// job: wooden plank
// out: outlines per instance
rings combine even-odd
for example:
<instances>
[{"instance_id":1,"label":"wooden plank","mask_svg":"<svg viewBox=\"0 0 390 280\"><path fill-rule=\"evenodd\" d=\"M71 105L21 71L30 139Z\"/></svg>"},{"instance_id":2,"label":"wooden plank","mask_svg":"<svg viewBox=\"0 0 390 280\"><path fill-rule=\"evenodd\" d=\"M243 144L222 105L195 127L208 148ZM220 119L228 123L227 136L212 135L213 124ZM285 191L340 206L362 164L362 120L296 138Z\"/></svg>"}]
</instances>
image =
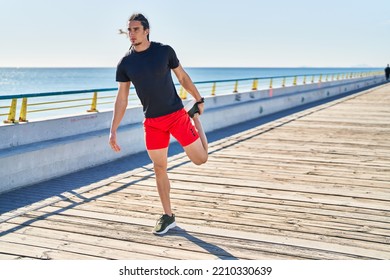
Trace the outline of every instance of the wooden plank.
<instances>
[{"instance_id":1,"label":"wooden plank","mask_svg":"<svg viewBox=\"0 0 390 280\"><path fill-rule=\"evenodd\" d=\"M26 257L22 257L18 255L8 254L1 254L0 252L0 260L33 260L36 258Z\"/></svg>"},{"instance_id":2,"label":"wooden plank","mask_svg":"<svg viewBox=\"0 0 390 280\"><path fill-rule=\"evenodd\" d=\"M274 236L280 235L284 237L291 237L301 238L303 237L307 240L316 240L325 239L332 242L332 244L339 244L346 245L353 243L355 247L359 247L367 249L384 250L388 250L390 254L390 246L386 246L382 243L377 243L367 242L357 239L352 240L330 236L325 231L321 231L321 235L314 233L310 234L305 231L300 232L288 230L272 229L273 228L263 227L258 224L252 225L239 223L235 223L230 216L228 223L215 219L211 221L204 219L193 219L193 217L181 217L181 224L189 225L188 223L203 227L208 227L207 233L214 228L218 228L226 230L238 230L240 229L244 232L250 232L254 234L261 232ZM63 214L72 215L116 222L140 225L144 226L150 224L150 220L146 219L145 215L141 212L134 212L132 216L121 216L117 214L113 214L97 212L93 212L74 209L67 209L61 213ZM45 209L53 209L53 207L48 207ZM293 246L297 244L289 244ZM325 238L324 233L327 237Z\"/></svg>"},{"instance_id":3,"label":"wooden plank","mask_svg":"<svg viewBox=\"0 0 390 280\"><path fill-rule=\"evenodd\" d=\"M121 254L113 254L121 259L191 259L195 260L208 259L234 259L238 258L243 259L266 259L272 256L274 259L285 259L289 256L285 254L280 256L266 252L259 253L255 250L247 248L230 248L228 253L222 248L223 244L219 246L203 244L202 247L189 240L182 239L176 248L173 243L161 242L159 237L156 237L148 232L151 239L146 244L144 236L138 234L136 239L134 236L135 231L128 232L123 230L111 232L112 238L107 237L106 229L102 229L100 236L96 236L84 233L83 234L75 233L73 228L66 232L63 228L57 230L41 227L30 227L20 235L22 236L34 239L47 238L48 234L56 233L55 237L61 240L65 240L69 244L73 244L76 249L80 245L85 247L87 244L95 247L95 254L98 255L110 248L123 251L121 258ZM195 237L192 236L187 238L195 240ZM58 228L58 223L53 225ZM183 249L183 241L186 245ZM138 239L143 242L137 242ZM142 254L138 253L142 250Z\"/></svg>"},{"instance_id":4,"label":"wooden plank","mask_svg":"<svg viewBox=\"0 0 390 280\"><path fill-rule=\"evenodd\" d=\"M383 200L390 200L390 185L387 181L381 180L377 180L373 178L356 178L345 177L336 171L333 175L331 172L322 174L318 171L311 171L304 173L296 172L292 174L293 172L284 173L283 170L277 172L273 171L269 172L265 167L260 170L247 170L233 169L220 168L217 175L215 170L202 170L200 173L190 168L183 167L179 170L175 170L169 174L175 174L189 176L196 176L201 173L203 176L214 177L218 176L224 178L246 180L251 177L251 181L256 181L258 186L264 186L264 183L272 182L273 185L285 182L289 185L291 184L298 192L301 185L307 192L322 193L325 189L326 193L330 192L341 195L349 192L358 197L371 198Z\"/></svg>"},{"instance_id":5,"label":"wooden plank","mask_svg":"<svg viewBox=\"0 0 390 280\"><path fill-rule=\"evenodd\" d=\"M206 205L210 205L217 210L218 201L226 204L226 207L222 207L223 211L227 211L230 209L234 209L230 203L232 201L241 201L240 196L229 194L229 200L221 201L220 188L215 188L214 193L210 186L206 195L201 194L194 196L186 191L187 190L192 191L195 187L188 186L187 184L183 185L175 181L174 183L175 189L173 192L174 198L179 200L175 203L179 206L182 199L184 201L182 205L186 205L188 201L193 201L194 204L198 205L203 203ZM149 197L153 197L159 206L157 195L155 190L150 190L144 189L140 190L132 187L127 189L121 190L120 193L116 193L109 196L102 197L102 199L93 203L96 205L100 205L102 200L115 203L112 207L119 208L125 207L126 203L126 199L122 199L122 195L127 196L131 195L133 199L131 203L136 207L145 206L150 207ZM390 220L389 215L383 218L384 223L379 225L386 228ZM370 219L372 220L381 217L377 211L375 216L365 216L366 219ZM257 213L256 202L251 204L250 208L256 213ZM303 210L291 209L282 215L286 215L291 211L305 212L305 207ZM265 200L262 200L260 206L260 214L262 211ZM280 204L280 202L275 202L270 205L271 210L275 208L274 204ZM104 206L108 207L109 203L105 203ZM66 205L68 204L57 204L59 206ZM314 213L318 207L318 206L313 209ZM349 209L344 209L344 211L339 213L343 213ZM334 215L332 215L332 220L334 220ZM113 199L109 199L112 195ZM357 224L361 224L360 220ZM385 215L387 212L383 212ZM301 213L297 214L301 216ZM316 220L319 217L315 217Z\"/></svg>"},{"instance_id":6,"label":"wooden plank","mask_svg":"<svg viewBox=\"0 0 390 280\"><path fill-rule=\"evenodd\" d=\"M127 241L123 241L112 238L108 238L98 237L70 232L64 232L48 228L42 229L30 226L26 226L21 233L16 233L12 235L7 235L2 238L3 241L33 245L37 245L45 242L46 246L60 250L79 254L81 253L111 259L115 256L115 259L167 259L188 258L190 254L185 251L172 248L166 248L158 246L152 246L148 244L143 244ZM191 256L195 259L205 259L209 254L193 253ZM9 229L14 225L8 225Z\"/></svg>"},{"instance_id":7,"label":"wooden plank","mask_svg":"<svg viewBox=\"0 0 390 280\"><path fill-rule=\"evenodd\" d=\"M174 174L170 174L170 179L185 181L200 181L205 183L223 186L229 186L229 193L242 194L247 191L250 191L249 195L261 197L269 197L279 199L285 199L299 201L333 204L338 204L341 196L343 204L350 206L386 210L390 209L390 201L380 201L380 203L375 199L366 198L358 195L351 197L346 193L340 192L332 195L328 194L326 189L318 189L314 192L310 192L301 186L296 186L289 184L271 184L262 182L260 185L261 188L256 188L259 186L259 182L250 180L242 181L244 180L226 178L195 176L185 176ZM247 187L255 187L252 191ZM244 190L240 188L244 186Z\"/></svg>"},{"instance_id":8,"label":"wooden plank","mask_svg":"<svg viewBox=\"0 0 390 280\"><path fill-rule=\"evenodd\" d=\"M33 246L26 244L20 243L16 243L3 241L3 236L0 240L0 248L2 254L17 255L23 258L45 259L46 260L52 259L69 260L76 260L80 259L89 260L93 260L104 259L97 256L91 256L83 254L77 254L69 252L65 252L57 249L53 249L44 247L44 242L38 246Z\"/></svg>"},{"instance_id":9,"label":"wooden plank","mask_svg":"<svg viewBox=\"0 0 390 280\"><path fill-rule=\"evenodd\" d=\"M309 259L353 259L360 258L360 256L325 251L272 243L247 240L238 238L214 236L201 232L196 233L194 232L189 233L182 229L176 231L161 238L155 238L139 229L135 229L127 224L105 223L107 222L92 219L76 217L66 217L56 215L44 220L37 220L34 224L35 227L46 228L54 228L66 232L78 232L87 235L110 237L122 240L128 240L152 244L156 243L164 247L184 248L189 251L191 255L189 259L193 259L192 253L196 253L200 248L204 248L212 254L217 254L221 255L225 246L227 256L232 255L236 257L240 256L239 252L245 253L243 259L264 259L280 259L298 259L302 258ZM92 227L87 225L89 222L99 229L98 231ZM16 219L23 220L23 216Z\"/></svg>"},{"instance_id":10,"label":"wooden plank","mask_svg":"<svg viewBox=\"0 0 390 280\"><path fill-rule=\"evenodd\" d=\"M390 232L388 229L389 224L381 224L382 228L375 228L372 223L360 224L351 224L338 220L333 222L330 216L329 220L322 217L317 219L310 219L310 217L290 217L284 213L272 214L272 210L267 214L263 214L239 211L233 209L225 210L220 210L213 208L213 215L215 221L217 219L221 221L227 220L233 224L250 226L251 225L261 227L264 222L267 222L269 228L287 231L291 231L309 233L316 236L320 231L324 235L339 237L344 238L362 240L381 243L385 244L390 242L387 237L390 236ZM126 208L122 210L114 207L99 206L95 204L92 206L84 205L76 209L90 212L88 211L97 211L97 213L114 214L119 216L123 216L129 213L134 213L134 217L140 217L140 213L147 212L142 206L137 206L133 209ZM188 211L180 211L180 220L194 218L200 221L210 218L203 213L211 212L209 208L203 208L198 205L191 207L187 206ZM134 209L138 209L139 213L135 213ZM179 204L177 208L181 208Z\"/></svg>"},{"instance_id":11,"label":"wooden plank","mask_svg":"<svg viewBox=\"0 0 390 280\"><path fill-rule=\"evenodd\" d=\"M227 201L225 207L213 207L217 204L207 203L202 203L201 199L198 201L179 199L175 205L177 208L186 207L190 208L190 213L194 211L205 212L210 211L210 207L214 211L215 215L223 215L235 217L247 216L247 220L252 223L257 220L263 221L266 220L278 221L279 219L284 223L291 220L299 218L304 214L305 220L315 223L323 223L323 226L328 227L342 228L343 226L355 229L360 232L368 230L364 230L368 225L370 234L375 234L387 236L390 235L389 227L390 221L386 223L382 223L370 221L364 222L364 221L338 217L304 213L297 213L285 211L281 211L275 212L273 205L269 206L269 210L265 209L266 205L262 204L254 204L246 206L248 203L241 200L236 200ZM158 213L160 208L159 206L152 208L147 201L136 202L130 204L122 203L121 204L115 203L115 204L96 202L92 205L86 204L79 205L76 209L83 210L123 215L134 212L147 212ZM64 207L64 204L57 204L56 207Z\"/></svg>"},{"instance_id":12,"label":"wooden plank","mask_svg":"<svg viewBox=\"0 0 390 280\"><path fill-rule=\"evenodd\" d=\"M266 202L271 204L271 208L275 205L294 205L296 208L288 211L292 211L304 212L307 207L314 208L309 211L314 212L318 209L325 209L329 208L342 215L346 212L351 212L352 215L362 213L370 216L359 217L369 220L378 220L389 223L390 213L387 211L371 211L368 209L355 208L332 205L326 205L324 204L320 205L312 203L298 202L283 200L276 200L268 198L262 198L251 196L245 199L248 203L253 202L250 208L257 203L263 206ZM241 192L236 195L228 191L223 195L229 197L229 200L224 200L221 195L221 189L212 185L205 185L201 188L199 188L199 184L187 183L183 184L176 181L173 181L175 188L174 187L175 196L179 199L189 199L184 196L186 189L192 193L194 190L201 191L207 189L207 193L198 192L196 196L189 194L192 200L196 200L196 203L200 203L203 201L210 203L215 203L214 207L219 204L218 202L229 204L229 201L238 201L243 200L240 198ZM157 194L153 183L149 184L153 189L148 190L144 188L140 189L133 186L130 188L125 188L116 192L111 194L111 196L116 196L111 199L122 203L126 203L126 197L130 196L134 199L145 201L150 206L149 198L153 198L155 202L158 202ZM109 196L103 196L102 199L108 200ZM302 207L302 211L296 209L297 206ZM122 192L125 200L121 199ZM245 189L242 193L249 193ZM212 201L213 194L216 201ZM335 216L334 211L331 216Z\"/></svg>"}]
</instances>

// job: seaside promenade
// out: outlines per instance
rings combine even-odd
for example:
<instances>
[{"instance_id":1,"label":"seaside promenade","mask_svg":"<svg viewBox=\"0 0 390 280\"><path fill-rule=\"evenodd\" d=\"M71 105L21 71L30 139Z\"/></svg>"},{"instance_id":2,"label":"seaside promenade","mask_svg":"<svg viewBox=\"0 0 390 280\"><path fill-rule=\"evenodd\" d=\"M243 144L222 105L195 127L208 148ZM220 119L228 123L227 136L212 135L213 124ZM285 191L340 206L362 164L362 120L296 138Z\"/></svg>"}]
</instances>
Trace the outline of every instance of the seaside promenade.
<instances>
[{"instance_id":1,"label":"seaside promenade","mask_svg":"<svg viewBox=\"0 0 390 280\"><path fill-rule=\"evenodd\" d=\"M209 161L203 166L194 166L183 153L173 151L169 161L169 175L172 182L171 196L178 227L163 236L154 236L151 231L161 211L152 169L146 154L143 153L36 185L0 195L0 259L183 259L187 260L210 259L266 259L270 260L309 259L390 259L390 83L263 123L263 118L229 129L218 132L225 137L211 136Z\"/></svg>"}]
</instances>

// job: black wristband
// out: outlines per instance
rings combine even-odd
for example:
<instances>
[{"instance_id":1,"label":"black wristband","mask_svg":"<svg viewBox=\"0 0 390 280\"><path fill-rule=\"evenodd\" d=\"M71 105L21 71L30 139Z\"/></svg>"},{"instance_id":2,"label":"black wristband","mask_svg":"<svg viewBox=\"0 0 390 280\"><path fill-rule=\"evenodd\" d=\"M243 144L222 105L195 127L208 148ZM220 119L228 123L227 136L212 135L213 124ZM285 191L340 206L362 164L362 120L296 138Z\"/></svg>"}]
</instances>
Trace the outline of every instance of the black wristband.
<instances>
[{"instance_id":1,"label":"black wristband","mask_svg":"<svg viewBox=\"0 0 390 280\"><path fill-rule=\"evenodd\" d=\"M205 98L201 97L200 101L197 101L196 104L200 104L204 103L204 99Z\"/></svg>"}]
</instances>

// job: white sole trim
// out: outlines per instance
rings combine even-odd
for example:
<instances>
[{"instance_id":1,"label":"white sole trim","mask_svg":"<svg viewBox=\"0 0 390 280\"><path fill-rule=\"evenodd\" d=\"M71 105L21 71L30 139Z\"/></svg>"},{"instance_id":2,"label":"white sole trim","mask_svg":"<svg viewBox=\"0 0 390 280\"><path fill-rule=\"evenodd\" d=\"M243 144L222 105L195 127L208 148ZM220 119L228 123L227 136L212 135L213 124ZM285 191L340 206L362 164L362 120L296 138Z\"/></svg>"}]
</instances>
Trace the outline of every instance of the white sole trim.
<instances>
[{"instance_id":1,"label":"white sole trim","mask_svg":"<svg viewBox=\"0 0 390 280\"><path fill-rule=\"evenodd\" d=\"M175 227L176 227L176 222L174 222L168 226L167 227L164 231L160 232L157 232L153 230L153 233L159 235L165 234L169 230Z\"/></svg>"}]
</instances>

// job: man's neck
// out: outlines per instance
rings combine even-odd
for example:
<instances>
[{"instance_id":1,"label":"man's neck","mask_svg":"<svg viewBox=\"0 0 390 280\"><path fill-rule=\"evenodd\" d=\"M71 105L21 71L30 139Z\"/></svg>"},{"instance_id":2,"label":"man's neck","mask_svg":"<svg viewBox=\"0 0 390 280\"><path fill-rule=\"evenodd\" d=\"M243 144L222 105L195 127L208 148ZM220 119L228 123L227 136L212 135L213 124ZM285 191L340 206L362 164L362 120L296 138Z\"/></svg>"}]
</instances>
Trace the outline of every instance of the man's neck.
<instances>
[{"instance_id":1,"label":"man's neck","mask_svg":"<svg viewBox=\"0 0 390 280\"><path fill-rule=\"evenodd\" d=\"M150 46L151 42L150 41L146 41L138 45L133 45L135 51L137 52L141 52L147 50Z\"/></svg>"}]
</instances>

